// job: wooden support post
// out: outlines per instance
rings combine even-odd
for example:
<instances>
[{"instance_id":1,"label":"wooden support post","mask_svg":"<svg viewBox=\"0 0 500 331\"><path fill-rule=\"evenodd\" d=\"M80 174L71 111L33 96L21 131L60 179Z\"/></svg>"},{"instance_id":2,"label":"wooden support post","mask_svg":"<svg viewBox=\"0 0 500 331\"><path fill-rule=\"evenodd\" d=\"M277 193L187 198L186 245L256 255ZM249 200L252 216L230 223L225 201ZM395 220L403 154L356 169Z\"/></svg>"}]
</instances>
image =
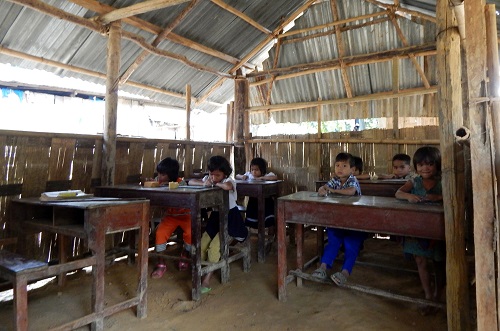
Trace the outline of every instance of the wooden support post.
<instances>
[{"instance_id":1,"label":"wooden support post","mask_svg":"<svg viewBox=\"0 0 500 331\"><path fill-rule=\"evenodd\" d=\"M477 318L477 330L498 330L498 311L497 300L495 250L494 240L495 226L495 207L494 190L496 186L493 172L492 145L490 138L491 117L489 113L488 105L485 101L486 91L486 59L487 49L485 18L485 0L464 1L465 25L465 50L467 73L467 102L470 121L471 137L470 141L474 218L475 266Z\"/></svg>"},{"instance_id":2,"label":"wooden support post","mask_svg":"<svg viewBox=\"0 0 500 331\"><path fill-rule=\"evenodd\" d=\"M188 83L186 86L186 140L189 141L191 140L190 133L190 127L191 105L191 87ZM185 150L184 175L184 177L190 177L193 172L192 169L192 145L186 143Z\"/></svg>"},{"instance_id":3,"label":"wooden support post","mask_svg":"<svg viewBox=\"0 0 500 331\"><path fill-rule=\"evenodd\" d=\"M245 173L247 166L246 160L252 157L250 146L246 147L245 140L249 140L249 120L247 108L248 108L248 93L249 89L248 80L245 78L237 78L235 81L235 92L234 111L237 119L236 124L236 137L234 155L234 159L235 173Z\"/></svg>"},{"instance_id":4,"label":"wooden support post","mask_svg":"<svg viewBox=\"0 0 500 331\"><path fill-rule=\"evenodd\" d=\"M489 90L490 97L496 100L491 103L492 109L492 122L493 132L491 138L493 142L494 152L494 169L496 177L500 176L500 104L498 100L500 96L500 70L497 40L497 35L496 12L495 5L490 4L486 5L487 47L487 62L488 66ZM500 260L497 253L500 252L500 236L497 222L497 229L494 240L496 242L497 260L497 270L500 270ZM495 204L496 208L495 217L498 223L499 217L499 193L500 189L498 179L495 198L496 200ZM500 296L497 292L497 307L500 307ZM500 277L497 276L497 289L500 289ZM500 316L497 316L497 320L500 320Z\"/></svg>"},{"instance_id":5,"label":"wooden support post","mask_svg":"<svg viewBox=\"0 0 500 331\"><path fill-rule=\"evenodd\" d=\"M456 69L461 68L461 60L460 37L452 10L448 5L447 1L441 0L436 8L438 26L437 31L437 77L439 82L438 95L438 104L440 123L440 147L442 158L442 180L445 222L447 277L446 290L448 325L448 330L469 330L469 302L467 272L467 265L465 255L465 225L463 156L460 145L455 143L455 131L463 125L462 97L461 86L461 71Z\"/></svg>"},{"instance_id":6,"label":"wooden support post","mask_svg":"<svg viewBox=\"0 0 500 331\"><path fill-rule=\"evenodd\" d=\"M115 168L116 144L117 110L118 106L119 75L121 44L121 23L118 21L110 24L107 54L107 74L106 85L105 108L103 143L103 150L102 167L101 176L102 178L101 185L114 185Z\"/></svg>"}]
</instances>

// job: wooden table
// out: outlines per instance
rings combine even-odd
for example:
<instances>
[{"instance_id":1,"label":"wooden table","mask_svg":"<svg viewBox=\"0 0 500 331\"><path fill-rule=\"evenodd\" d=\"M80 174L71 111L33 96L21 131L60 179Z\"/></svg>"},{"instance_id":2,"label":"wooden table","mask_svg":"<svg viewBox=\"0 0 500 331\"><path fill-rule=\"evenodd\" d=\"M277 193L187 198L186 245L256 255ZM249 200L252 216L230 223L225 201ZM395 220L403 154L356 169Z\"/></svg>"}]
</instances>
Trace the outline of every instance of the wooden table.
<instances>
[{"instance_id":1,"label":"wooden table","mask_svg":"<svg viewBox=\"0 0 500 331\"><path fill-rule=\"evenodd\" d=\"M257 198L258 204L258 262L262 263L265 262L265 248L266 244L265 233L265 199L271 197L277 198L280 193L280 186L281 180L273 181L262 181L254 180L250 181L242 180L236 180L236 187L238 196L245 196Z\"/></svg>"},{"instance_id":2,"label":"wooden table","mask_svg":"<svg viewBox=\"0 0 500 331\"><path fill-rule=\"evenodd\" d=\"M96 187L95 191L95 195L105 197L134 198L145 198L149 199L152 206L189 208L191 212L191 220L192 242L194 251L191 255L192 277L192 300L199 300L201 297L201 279L202 275L210 271L221 269L221 282L226 284L229 280L229 263L243 255L229 258L227 226L228 208L228 192L218 188L212 188L200 186L192 186L180 187L176 189L170 189L166 187L147 188L137 185L116 185L114 186L106 186ZM205 265L202 269L201 254L201 225L200 208L214 207L219 211L220 219L221 259L218 263L210 264L204 261ZM250 267L244 262L245 272Z\"/></svg>"},{"instance_id":3,"label":"wooden table","mask_svg":"<svg viewBox=\"0 0 500 331\"><path fill-rule=\"evenodd\" d=\"M379 233L386 233L390 234L444 240L445 237L443 205L431 204L414 204L393 198L373 196L349 196L331 195L327 197L319 197L316 192L303 191L278 198L277 238L278 242L278 297L280 301L286 301L286 284L295 278L287 276L286 237L286 223L296 223L297 268L303 271L304 265L302 250L303 234L303 228L304 224L326 227L332 227Z\"/></svg>"},{"instance_id":4,"label":"wooden table","mask_svg":"<svg viewBox=\"0 0 500 331\"><path fill-rule=\"evenodd\" d=\"M63 329L73 329L91 323L93 330L102 330L104 317L137 305L137 317L142 318L146 317L146 297L148 268L149 201L143 199L139 200L101 199L97 198L43 202L36 198L27 198L25 199L11 200L11 220L19 234L18 250L22 253L25 246L26 236L22 234L42 231L56 233L60 236L66 236L77 237L85 239L93 255L88 264L92 266L93 281L91 298L92 312L88 315L59 327ZM105 306L104 297L105 277L105 238L106 234L125 231L134 230L139 230L138 255L138 284L136 296L111 306ZM62 265L66 261L60 261Z\"/></svg>"},{"instance_id":5,"label":"wooden table","mask_svg":"<svg viewBox=\"0 0 500 331\"><path fill-rule=\"evenodd\" d=\"M384 179L380 180L357 180L360 184L362 195L394 197L396 192L407 180L403 179ZM323 180L321 181L316 181L316 192L320 187L328 182Z\"/></svg>"}]
</instances>

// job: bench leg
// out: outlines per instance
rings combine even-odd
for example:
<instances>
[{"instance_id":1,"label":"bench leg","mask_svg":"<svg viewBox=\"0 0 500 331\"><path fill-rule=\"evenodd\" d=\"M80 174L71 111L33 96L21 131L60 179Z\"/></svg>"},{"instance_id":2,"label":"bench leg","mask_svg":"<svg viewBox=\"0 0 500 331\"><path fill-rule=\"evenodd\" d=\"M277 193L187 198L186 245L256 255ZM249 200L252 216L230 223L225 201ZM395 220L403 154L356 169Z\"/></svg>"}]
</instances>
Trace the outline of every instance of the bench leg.
<instances>
[{"instance_id":1,"label":"bench leg","mask_svg":"<svg viewBox=\"0 0 500 331\"><path fill-rule=\"evenodd\" d=\"M14 297L14 324L16 331L28 331L28 315L27 308L28 310L27 301L27 278L24 276L19 276L13 281Z\"/></svg>"}]
</instances>

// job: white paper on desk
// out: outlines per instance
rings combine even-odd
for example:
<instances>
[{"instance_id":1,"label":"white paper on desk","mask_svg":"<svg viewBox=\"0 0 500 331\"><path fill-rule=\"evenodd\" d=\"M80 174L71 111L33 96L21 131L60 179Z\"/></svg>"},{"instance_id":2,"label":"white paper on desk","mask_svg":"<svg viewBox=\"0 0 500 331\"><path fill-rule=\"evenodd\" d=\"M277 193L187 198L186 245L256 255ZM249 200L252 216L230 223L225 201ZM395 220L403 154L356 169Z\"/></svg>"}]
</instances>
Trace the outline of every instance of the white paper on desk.
<instances>
[{"instance_id":1,"label":"white paper on desk","mask_svg":"<svg viewBox=\"0 0 500 331\"><path fill-rule=\"evenodd\" d=\"M45 192L41 194L40 199L42 201L62 200L67 199L84 198L91 197L94 195L92 194L87 194L80 190L68 190L64 191L61 191Z\"/></svg>"}]
</instances>

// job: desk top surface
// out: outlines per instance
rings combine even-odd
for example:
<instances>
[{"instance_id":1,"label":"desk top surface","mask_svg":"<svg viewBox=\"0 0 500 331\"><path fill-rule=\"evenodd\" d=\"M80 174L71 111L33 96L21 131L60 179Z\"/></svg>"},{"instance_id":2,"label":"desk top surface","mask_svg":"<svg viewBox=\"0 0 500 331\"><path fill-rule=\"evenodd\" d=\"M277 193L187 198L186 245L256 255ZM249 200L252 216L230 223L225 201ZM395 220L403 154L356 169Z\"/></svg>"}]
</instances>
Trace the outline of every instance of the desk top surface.
<instances>
[{"instance_id":1,"label":"desk top surface","mask_svg":"<svg viewBox=\"0 0 500 331\"><path fill-rule=\"evenodd\" d=\"M370 196L345 196L337 194L328 195L327 197L319 196L317 192L307 191L301 191L289 195L278 198L278 202L282 201L291 202L305 202L327 204L347 206L357 206L381 209L406 210L435 213L444 213L442 204L436 203L410 203L405 200L399 200L392 197Z\"/></svg>"},{"instance_id":2,"label":"desk top surface","mask_svg":"<svg viewBox=\"0 0 500 331\"><path fill-rule=\"evenodd\" d=\"M358 180L358 182L362 185L371 185L375 184L390 185L398 185L402 186L406 183L407 179L378 179L376 180L364 179L362 180ZM327 180L319 180L315 182L318 184L324 183L323 184L327 182Z\"/></svg>"},{"instance_id":3,"label":"desk top surface","mask_svg":"<svg viewBox=\"0 0 500 331\"><path fill-rule=\"evenodd\" d=\"M98 190L129 190L142 192L147 193L147 192L154 193L167 193L186 194L190 194L209 191L216 190L223 190L217 187L192 186L180 186L174 189L170 189L168 186L152 187L144 187L139 185L125 184L122 185L104 186L99 186L95 188Z\"/></svg>"},{"instance_id":4,"label":"desk top surface","mask_svg":"<svg viewBox=\"0 0 500 331\"><path fill-rule=\"evenodd\" d=\"M124 205L149 203L149 201L145 199L128 199L111 198L89 197L90 198L69 199L65 199L49 201L42 201L38 198L28 198L14 199L10 202L26 204L44 206L67 207L85 209L99 208L104 207L111 206Z\"/></svg>"},{"instance_id":5,"label":"desk top surface","mask_svg":"<svg viewBox=\"0 0 500 331\"><path fill-rule=\"evenodd\" d=\"M235 180L236 183L245 185L245 184L252 185L267 185L278 184L284 181L282 180L271 181L257 180Z\"/></svg>"}]
</instances>

